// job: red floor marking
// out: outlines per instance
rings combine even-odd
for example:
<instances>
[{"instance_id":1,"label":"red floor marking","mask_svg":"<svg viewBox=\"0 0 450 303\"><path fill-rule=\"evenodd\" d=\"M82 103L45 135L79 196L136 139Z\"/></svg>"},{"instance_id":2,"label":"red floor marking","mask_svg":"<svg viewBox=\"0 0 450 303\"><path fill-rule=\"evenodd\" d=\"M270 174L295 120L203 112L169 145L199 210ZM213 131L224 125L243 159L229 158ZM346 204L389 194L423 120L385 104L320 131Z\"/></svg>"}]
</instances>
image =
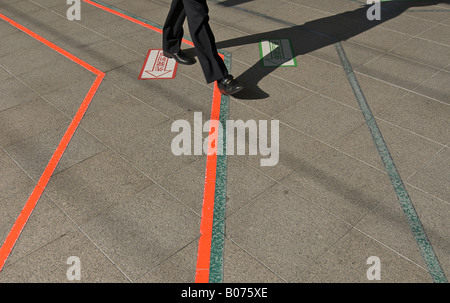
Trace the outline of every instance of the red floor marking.
<instances>
[{"instance_id":1,"label":"red floor marking","mask_svg":"<svg viewBox=\"0 0 450 303\"><path fill-rule=\"evenodd\" d=\"M45 169L33 191L25 205L21 211L13 226L0 249L0 271L1 271L15 244L42 194L50 179L54 171L84 115L86 111L105 75L103 72L90 65L61 48L38 35L9 18L0 13L0 18L11 24L13 26L37 40L93 73L97 75L95 80L59 144L50 161Z\"/></svg>"},{"instance_id":2,"label":"red floor marking","mask_svg":"<svg viewBox=\"0 0 450 303\"><path fill-rule=\"evenodd\" d=\"M198 247L197 261L195 283L209 283L209 277L212 236L214 209L217 162L217 143L213 147L209 144L208 148L204 188L204 194L201 219L200 232L200 237ZM214 87L211 115L210 121L219 121L220 115L221 94L217 86L217 82L215 82ZM208 139L211 142L218 142L218 131L213 130L214 125L210 125L210 130ZM223 58L223 55L219 55Z\"/></svg>"}]
</instances>

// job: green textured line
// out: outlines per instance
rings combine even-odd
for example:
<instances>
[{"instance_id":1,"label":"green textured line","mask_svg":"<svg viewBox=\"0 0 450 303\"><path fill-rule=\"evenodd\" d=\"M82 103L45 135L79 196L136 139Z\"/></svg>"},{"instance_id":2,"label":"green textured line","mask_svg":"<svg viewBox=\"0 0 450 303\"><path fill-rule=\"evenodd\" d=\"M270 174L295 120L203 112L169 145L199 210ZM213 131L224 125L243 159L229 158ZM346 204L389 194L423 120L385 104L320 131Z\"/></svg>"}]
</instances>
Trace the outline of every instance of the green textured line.
<instances>
[{"instance_id":1,"label":"green textured line","mask_svg":"<svg viewBox=\"0 0 450 303\"><path fill-rule=\"evenodd\" d=\"M229 96L223 95L222 94L220 108L220 116L219 120L222 126L222 134L218 134L222 144L218 144L218 148L221 148L221 152L218 151L216 167L216 180L215 189L214 208L213 223L210 262L210 272L209 283L223 283L223 256L225 233L226 196L227 171L226 138L227 131L226 128L226 122L228 118L229 106ZM224 51L220 51L224 56L224 62L230 72L231 70L231 57L230 53Z\"/></svg>"},{"instance_id":2,"label":"green textured line","mask_svg":"<svg viewBox=\"0 0 450 303\"><path fill-rule=\"evenodd\" d=\"M390 180L402 209L406 217L414 237L431 276L435 283L447 283L448 281L424 229L422 224L408 194L384 140L377 124L358 82L350 63L340 42L337 42L335 46L339 55L340 59L357 100L374 142Z\"/></svg>"},{"instance_id":3,"label":"green textured line","mask_svg":"<svg viewBox=\"0 0 450 303\"><path fill-rule=\"evenodd\" d=\"M226 197L227 167L226 144L226 121L228 118L229 100L229 96L221 95L220 116L219 120L223 127L223 134L218 138L222 138L222 145L221 143L222 152L218 152L216 167L216 179L214 205L213 227L212 234L210 272L209 283L221 283L223 280L223 253L225 233L225 219ZM163 29L160 25L152 22L146 19L111 5L98 0L91 0L91 1L104 6L159 29ZM231 54L223 50L218 50L219 53L224 55L224 62L228 70L231 71ZM182 36L185 39L192 42L191 38L187 36Z\"/></svg>"}]
</instances>

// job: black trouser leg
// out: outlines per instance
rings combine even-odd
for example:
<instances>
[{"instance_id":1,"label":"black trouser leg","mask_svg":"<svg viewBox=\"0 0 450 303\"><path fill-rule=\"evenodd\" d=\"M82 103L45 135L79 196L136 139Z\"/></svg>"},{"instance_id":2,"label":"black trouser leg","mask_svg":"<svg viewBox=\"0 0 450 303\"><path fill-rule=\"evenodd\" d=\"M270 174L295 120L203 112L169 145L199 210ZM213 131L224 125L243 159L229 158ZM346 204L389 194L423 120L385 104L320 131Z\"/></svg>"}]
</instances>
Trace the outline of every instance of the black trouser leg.
<instances>
[{"instance_id":1,"label":"black trouser leg","mask_svg":"<svg viewBox=\"0 0 450 303\"><path fill-rule=\"evenodd\" d=\"M175 53L179 51L181 46L181 42L184 34L183 28L183 24L185 20L186 16L184 6L182 0L173 0L167 17L165 23L163 27L163 50L171 53Z\"/></svg>"},{"instance_id":2,"label":"black trouser leg","mask_svg":"<svg viewBox=\"0 0 450 303\"><path fill-rule=\"evenodd\" d=\"M182 27L184 19L187 17L188 25L191 37L195 46L196 53L203 71L207 84L219 80L228 75L228 71L223 61L218 54L215 43L215 39L209 24L208 8L205 0L173 0L171 8L163 30L163 46L164 50L172 52L178 52L183 33ZM174 48L178 47L178 49L164 49L165 46ZM176 39L179 42L175 43Z\"/></svg>"}]
</instances>

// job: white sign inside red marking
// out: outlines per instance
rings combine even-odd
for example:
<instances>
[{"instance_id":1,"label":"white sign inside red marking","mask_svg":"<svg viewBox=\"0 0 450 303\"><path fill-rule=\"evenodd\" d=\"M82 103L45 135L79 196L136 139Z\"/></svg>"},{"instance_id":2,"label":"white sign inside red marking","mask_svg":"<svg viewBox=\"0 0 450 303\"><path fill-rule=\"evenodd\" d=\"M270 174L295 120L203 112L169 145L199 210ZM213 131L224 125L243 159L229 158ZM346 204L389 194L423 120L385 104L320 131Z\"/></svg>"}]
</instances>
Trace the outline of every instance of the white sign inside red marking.
<instances>
[{"instance_id":1,"label":"white sign inside red marking","mask_svg":"<svg viewBox=\"0 0 450 303\"><path fill-rule=\"evenodd\" d=\"M171 79L175 78L178 63L173 59L168 58L163 55L163 51L159 49L150 49L147 55L147 57L140 73L139 78L140 80L155 79Z\"/></svg>"}]
</instances>

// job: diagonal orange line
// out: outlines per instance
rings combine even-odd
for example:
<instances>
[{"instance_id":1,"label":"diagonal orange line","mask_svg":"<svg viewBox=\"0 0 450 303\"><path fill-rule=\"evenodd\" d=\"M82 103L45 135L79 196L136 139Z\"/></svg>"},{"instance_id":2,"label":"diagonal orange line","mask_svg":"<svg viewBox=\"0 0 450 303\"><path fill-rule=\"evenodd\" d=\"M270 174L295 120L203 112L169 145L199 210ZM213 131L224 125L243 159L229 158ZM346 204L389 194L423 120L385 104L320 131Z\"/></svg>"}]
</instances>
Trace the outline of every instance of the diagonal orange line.
<instances>
[{"instance_id":1,"label":"diagonal orange line","mask_svg":"<svg viewBox=\"0 0 450 303\"><path fill-rule=\"evenodd\" d=\"M68 52L35 33L9 18L0 13L0 18L37 40L93 73L97 75L95 80L68 128L33 191L19 215L0 249L0 271L1 271L13 248L28 220L50 179L55 169L67 147L71 139L82 119L88 107L99 87L105 75L106 74L85 62Z\"/></svg>"}]
</instances>

